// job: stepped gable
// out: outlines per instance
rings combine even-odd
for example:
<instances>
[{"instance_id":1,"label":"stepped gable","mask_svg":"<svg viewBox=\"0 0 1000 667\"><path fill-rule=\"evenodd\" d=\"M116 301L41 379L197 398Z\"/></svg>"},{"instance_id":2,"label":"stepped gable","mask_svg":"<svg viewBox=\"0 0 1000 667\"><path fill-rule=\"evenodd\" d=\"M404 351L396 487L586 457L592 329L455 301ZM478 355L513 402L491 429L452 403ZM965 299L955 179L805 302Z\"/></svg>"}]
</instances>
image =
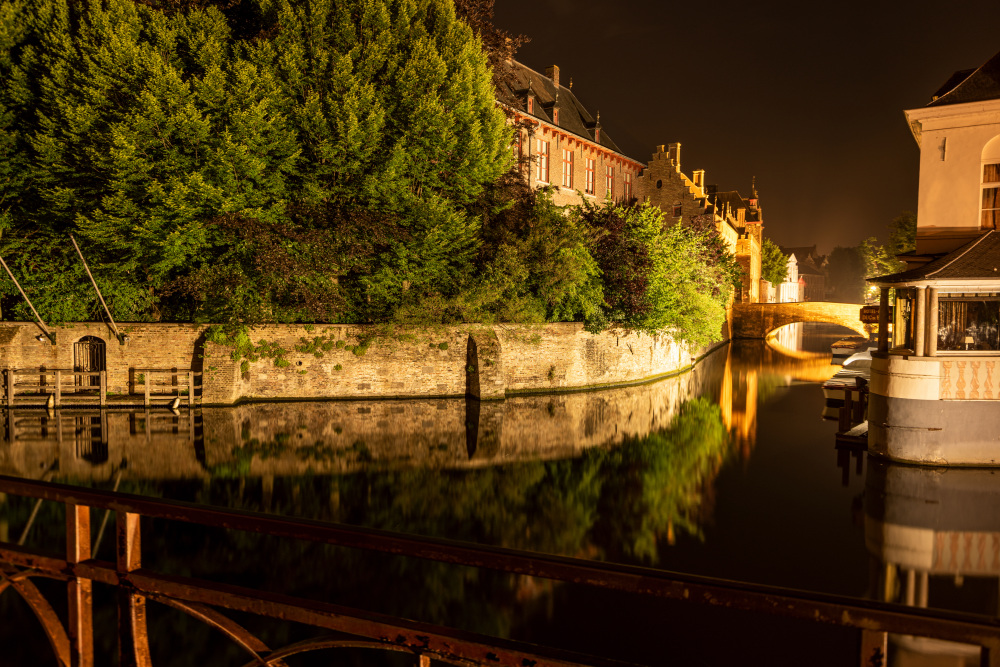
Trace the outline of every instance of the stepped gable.
<instances>
[{"instance_id":1,"label":"stepped gable","mask_svg":"<svg viewBox=\"0 0 1000 667\"><path fill-rule=\"evenodd\" d=\"M536 118L620 154L621 150L601 127L599 134L595 131L599 126L599 117L595 118L584 106L570 88L556 83L553 79L515 61L512 63L513 75L513 82L501 98L517 100L514 105L519 112ZM553 109L557 101L558 92L559 123L554 122ZM532 113L528 112L526 101L529 95L534 98Z\"/></svg>"},{"instance_id":2,"label":"stepped gable","mask_svg":"<svg viewBox=\"0 0 1000 667\"><path fill-rule=\"evenodd\" d=\"M895 274L869 279L870 282L883 283L899 283L929 279L941 280L980 279L1000 279L1000 234L995 230L991 230L961 247L922 266Z\"/></svg>"},{"instance_id":3,"label":"stepped gable","mask_svg":"<svg viewBox=\"0 0 1000 667\"><path fill-rule=\"evenodd\" d=\"M992 100L1000 98L1000 52L978 68L971 70L964 70L954 73L934 95L927 107L936 107L948 105Z\"/></svg>"}]
</instances>

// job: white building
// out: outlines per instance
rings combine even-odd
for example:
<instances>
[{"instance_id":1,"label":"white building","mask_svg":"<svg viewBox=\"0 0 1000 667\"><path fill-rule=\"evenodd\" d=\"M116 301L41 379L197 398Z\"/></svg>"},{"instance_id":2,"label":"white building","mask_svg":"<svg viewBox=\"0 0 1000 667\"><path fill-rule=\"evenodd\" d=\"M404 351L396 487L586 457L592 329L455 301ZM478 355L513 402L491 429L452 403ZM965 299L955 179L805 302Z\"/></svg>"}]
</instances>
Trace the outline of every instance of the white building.
<instances>
[{"instance_id":1,"label":"white building","mask_svg":"<svg viewBox=\"0 0 1000 667\"><path fill-rule=\"evenodd\" d=\"M891 311L892 341L883 333L873 359L869 416L869 447L872 452L895 459L930 464L1000 465L1000 232L996 231L1000 216L1000 53L981 67L955 73L924 108L905 112L920 151L920 177L916 250L907 259L907 271L870 280L880 288L880 331L886 333ZM895 289L895 302L890 312L889 291Z\"/></svg>"}]
</instances>

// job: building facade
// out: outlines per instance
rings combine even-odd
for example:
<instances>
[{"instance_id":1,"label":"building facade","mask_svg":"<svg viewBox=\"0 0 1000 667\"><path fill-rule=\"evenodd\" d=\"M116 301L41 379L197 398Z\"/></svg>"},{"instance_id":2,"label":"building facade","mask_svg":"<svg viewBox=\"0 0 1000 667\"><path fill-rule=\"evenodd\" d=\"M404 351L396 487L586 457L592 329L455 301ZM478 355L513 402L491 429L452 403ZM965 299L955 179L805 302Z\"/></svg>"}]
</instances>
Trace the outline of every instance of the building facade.
<instances>
[{"instance_id":1,"label":"building facade","mask_svg":"<svg viewBox=\"0 0 1000 667\"><path fill-rule=\"evenodd\" d=\"M505 94L516 130L512 149L523 168L530 187L549 187L556 205L581 204L584 200L599 204L609 198L614 201L630 201L635 195L635 182L643 167L641 163L626 156L602 128L599 112L594 116L582 105L572 90L572 83L561 85L559 66L549 67L543 75L517 62L512 62L512 84Z\"/></svg>"},{"instance_id":2,"label":"building facade","mask_svg":"<svg viewBox=\"0 0 1000 667\"><path fill-rule=\"evenodd\" d=\"M978 69L956 72L924 107L905 113L920 150L920 179L916 249L907 259L908 270L870 280L880 288L879 351L873 356L869 424L869 450L893 459L925 464L1000 465L1000 232L996 231L1000 212L1000 57L999 53ZM891 322L892 338L886 333Z\"/></svg>"}]
</instances>

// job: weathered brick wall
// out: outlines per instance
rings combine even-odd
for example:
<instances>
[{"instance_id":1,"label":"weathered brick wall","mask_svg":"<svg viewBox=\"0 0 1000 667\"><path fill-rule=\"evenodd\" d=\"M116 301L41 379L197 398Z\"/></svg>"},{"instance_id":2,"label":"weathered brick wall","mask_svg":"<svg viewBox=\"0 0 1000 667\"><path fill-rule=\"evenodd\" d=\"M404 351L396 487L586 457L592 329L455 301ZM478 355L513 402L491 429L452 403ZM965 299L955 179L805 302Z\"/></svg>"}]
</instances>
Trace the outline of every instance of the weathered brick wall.
<instances>
[{"instance_id":1,"label":"weathered brick wall","mask_svg":"<svg viewBox=\"0 0 1000 667\"><path fill-rule=\"evenodd\" d=\"M685 369L697 357L667 336L587 334L577 322L530 327L498 326L447 327L376 337L359 356L349 348L361 345L375 329L352 325L267 325L251 330L252 342L265 341L270 349L283 348L280 365L274 355L253 361L232 358L231 348L205 341L205 326L186 324L123 324L129 340L120 345L104 324L80 323L57 328L57 345L36 341L37 327L29 323L11 323L0 328L0 366L22 368L73 369L78 362L74 358L74 344L87 335L105 340L109 393L128 393L130 369L193 369L203 371L202 399L205 404L229 404L244 399L362 398L471 396L494 400L516 392L541 392L636 382ZM132 390L142 396L141 384Z\"/></svg>"},{"instance_id":2,"label":"weathered brick wall","mask_svg":"<svg viewBox=\"0 0 1000 667\"><path fill-rule=\"evenodd\" d=\"M520 461L572 457L589 447L615 444L627 437L641 437L668 426L683 403L695 397L725 398L722 381L728 359L725 349L704 358L692 372L657 382L598 391L510 397L507 401L478 402L452 398L253 403L232 407L208 407L201 410L201 449L196 446L186 409L176 417L167 412L107 413L104 433L108 443L103 453L90 441L101 434L87 426L97 413L65 417L62 443L51 419L41 410L17 411L16 419L35 434L35 441L16 440L0 448L0 474L59 480L113 482L119 474L126 480L206 479L217 476L268 476L345 473L361 470L424 467L448 469L472 468ZM44 438L37 437L44 419L49 427ZM10 413L0 412L0 422Z\"/></svg>"},{"instance_id":3,"label":"weathered brick wall","mask_svg":"<svg viewBox=\"0 0 1000 667\"><path fill-rule=\"evenodd\" d=\"M581 323L555 323L539 327L498 327L497 332L503 352L506 393L552 391L599 385L609 385L641 381L666 373L675 372L689 366L695 358L684 345L665 335L651 336L644 334L617 335L612 333L592 334L585 332Z\"/></svg>"}]
</instances>

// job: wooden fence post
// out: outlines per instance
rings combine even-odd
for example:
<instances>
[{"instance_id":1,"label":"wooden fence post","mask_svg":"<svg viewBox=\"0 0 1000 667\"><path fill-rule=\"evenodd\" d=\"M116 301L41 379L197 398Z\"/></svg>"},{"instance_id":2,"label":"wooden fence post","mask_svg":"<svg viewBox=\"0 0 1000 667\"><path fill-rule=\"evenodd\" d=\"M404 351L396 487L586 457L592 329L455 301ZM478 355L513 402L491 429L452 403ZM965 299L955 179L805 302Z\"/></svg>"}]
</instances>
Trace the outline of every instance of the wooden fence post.
<instances>
[{"instance_id":1,"label":"wooden fence post","mask_svg":"<svg viewBox=\"0 0 1000 667\"><path fill-rule=\"evenodd\" d=\"M14 369L9 367L6 371L6 381L7 403L9 409L12 409L14 404Z\"/></svg>"},{"instance_id":2,"label":"wooden fence post","mask_svg":"<svg viewBox=\"0 0 1000 667\"><path fill-rule=\"evenodd\" d=\"M62 379L60 370L56 369L54 372L55 376L55 391L54 406L57 408L61 406L61 385Z\"/></svg>"},{"instance_id":3,"label":"wooden fence post","mask_svg":"<svg viewBox=\"0 0 1000 667\"><path fill-rule=\"evenodd\" d=\"M105 408L107 401L107 370L104 371L100 371L99 375L100 385L100 406Z\"/></svg>"},{"instance_id":4,"label":"wooden fence post","mask_svg":"<svg viewBox=\"0 0 1000 667\"><path fill-rule=\"evenodd\" d=\"M143 377L144 389L144 405L147 409L150 405L150 373L146 371L142 373ZM148 423L147 426L148 429Z\"/></svg>"},{"instance_id":5,"label":"wooden fence post","mask_svg":"<svg viewBox=\"0 0 1000 667\"><path fill-rule=\"evenodd\" d=\"M189 407L193 409L195 402L195 372L192 370L188 370L188 380L189 402L188 400Z\"/></svg>"}]
</instances>

